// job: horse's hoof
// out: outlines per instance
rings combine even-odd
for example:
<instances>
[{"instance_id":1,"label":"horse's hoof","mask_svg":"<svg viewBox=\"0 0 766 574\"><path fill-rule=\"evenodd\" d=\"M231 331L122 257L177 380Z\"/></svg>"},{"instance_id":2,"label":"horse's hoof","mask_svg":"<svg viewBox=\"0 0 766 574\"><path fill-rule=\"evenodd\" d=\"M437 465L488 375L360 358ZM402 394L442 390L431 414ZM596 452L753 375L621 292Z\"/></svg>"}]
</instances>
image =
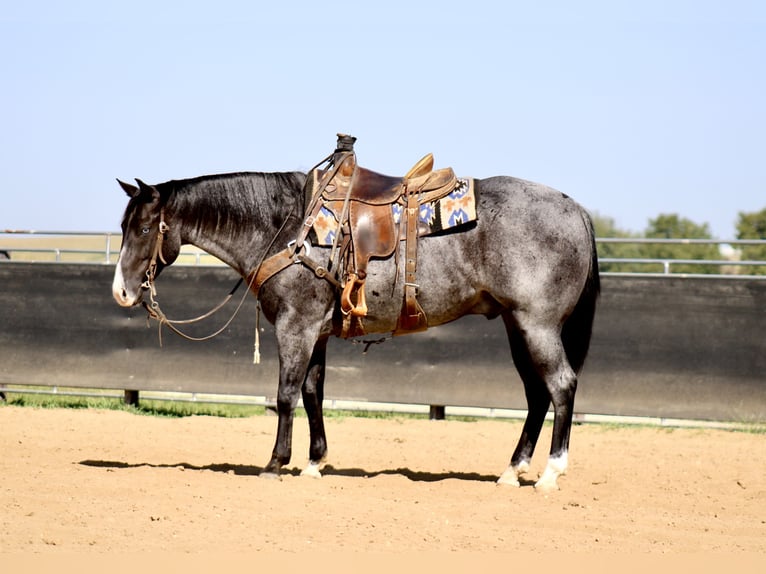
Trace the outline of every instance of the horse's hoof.
<instances>
[{"instance_id":1,"label":"horse's hoof","mask_svg":"<svg viewBox=\"0 0 766 574\"><path fill-rule=\"evenodd\" d=\"M516 473L512 468L509 468L505 471L504 471L497 481L497 485L509 486L516 487L520 487L520 483L518 477Z\"/></svg>"},{"instance_id":2,"label":"horse's hoof","mask_svg":"<svg viewBox=\"0 0 766 574\"><path fill-rule=\"evenodd\" d=\"M518 463L509 465L505 471L501 475L497 482L498 485L506 485L516 487L520 487L520 482L519 477L529 471L529 462L523 461Z\"/></svg>"},{"instance_id":3,"label":"horse's hoof","mask_svg":"<svg viewBox=\"0 0 766 574\"><path fill-rule=\"evenodd\" d=\"M269 480L281 480L281 475L277 472L271 471L267 471L263 470L259 475L259 478L261 478Z\"/></svg>"},{"instance_id":4,"label":"horse's hoof","mask_svg":"<svg viewBox=\"0 0 766 574\"><path fill-rule=\"evenodd\" d=\"M311 461L305 469L302 469L301 476L313 478L317 478L317 479L322 477L321 473L319 469L321 464Z\"/></svg>"},{"instance_id":5,"label":"horse's hoof","mask_svg":"<svg viewBox=\"0 0 766 574\"><path fill-rule=\"evenodd\" d=\"M566 474L567 464L567 454L563 453L562 455L549 457L547 466L535 484L535 489L540 492L545 493L550 493L559 490L557 480L559 476Z\"/></svg>"},{"instance_id":6,"label":"horse's hoof","mask_svg":"<svg viewBox=\"0 0 766 574\"><path fill-rule=\"evenodd\" d=\"M535 483L534 487L536 492L539 492L543 494L549 494L558 491L559 489L556 479L550 480L542 480L546 477L543 477Z\"/></svg>"}]
</instances>

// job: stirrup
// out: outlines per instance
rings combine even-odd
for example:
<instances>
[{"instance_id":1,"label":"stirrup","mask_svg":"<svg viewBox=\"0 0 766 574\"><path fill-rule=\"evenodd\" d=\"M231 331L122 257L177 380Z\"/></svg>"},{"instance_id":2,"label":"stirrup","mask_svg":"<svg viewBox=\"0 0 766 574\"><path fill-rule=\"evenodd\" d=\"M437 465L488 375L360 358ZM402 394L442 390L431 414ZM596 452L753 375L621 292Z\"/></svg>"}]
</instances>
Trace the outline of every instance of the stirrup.
<instances>
[{"instance_id":1,"label":"stirrup","mask_svg":"<svg viewBox=\"0 0 766 574\"><path fill-rule=\"evenodd\" d=\"M366 303L366 299L364 291L364 280L359 280L356 274L350 273L341 295L341 310L344 315L350 315L360 317L366 316L368 309ZM356 287L358 301L355 305L351 300L351 295Z\"/></svg>"}]
</instances>

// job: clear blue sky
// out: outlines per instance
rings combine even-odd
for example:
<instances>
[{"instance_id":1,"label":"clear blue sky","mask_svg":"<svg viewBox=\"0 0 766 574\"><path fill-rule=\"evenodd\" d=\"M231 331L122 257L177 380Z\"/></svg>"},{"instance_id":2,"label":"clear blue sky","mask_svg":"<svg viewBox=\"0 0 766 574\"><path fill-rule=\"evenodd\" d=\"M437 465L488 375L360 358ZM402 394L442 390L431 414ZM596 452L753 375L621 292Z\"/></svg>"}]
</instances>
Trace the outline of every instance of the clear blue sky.
<instances>
[{"instance_id":1,"label":"clear blue sky","mask_svg":"<svg viewBox=\"0 0 766 574\"><path fill-rule=\"evenodd\" d=\"M249 1L115 2L4 0L0 12L0 229L116 231L126 199L114 180L138 177L150 183L219 172L305 170L333 150L337 131L356 135L359 163L387 174L402 174L425 153L434 152L438 166L452 165L458 174L479 177L506 174L546 183L576 198L590 210L613 218L620 228L640 232L660 213L675 213L710 226L716 238L732 239L738 211L758 211L766 206L766 2L643 0L639 2L590 1L348 2L253 2Z\"/></svg>"}]
</instances>

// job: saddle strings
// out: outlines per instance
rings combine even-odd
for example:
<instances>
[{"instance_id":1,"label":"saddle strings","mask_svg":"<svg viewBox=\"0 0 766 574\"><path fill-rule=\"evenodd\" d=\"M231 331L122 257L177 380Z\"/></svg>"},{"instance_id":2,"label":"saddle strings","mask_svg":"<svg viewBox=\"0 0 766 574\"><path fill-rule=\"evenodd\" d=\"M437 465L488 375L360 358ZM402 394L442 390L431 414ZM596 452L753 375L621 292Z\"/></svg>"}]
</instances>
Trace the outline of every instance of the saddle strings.
<instances>
[{"instance_id":1,"label":"saddle strings","mask_svg":"<svg viewBox=\"0 0 766 574\"><path fill-rule=\"evenodd\" d=\"M318 184L310 202L306 209L306 214L314 214L316 206L320 200L324 191L348 158L353 157L355 162L355 153L352 151L336 151L331 154L316 164L308 173L310 174L314 172L323 164L327 163L327 170ZM342 235L340 231L347 212L354 179L352 174L351 182L344 201L342 213L338 223L327 267L327 271L333 271L334 265L334 263L338 255L338 246L339 240ZM313 222L304 221L305 230L306 232ZM339 274L339 270L334 270L335 275ZM329 279L330 275L324 275L325 278ZM337 281L330 281L336 284Z\"/></svg>"}]
</instances>

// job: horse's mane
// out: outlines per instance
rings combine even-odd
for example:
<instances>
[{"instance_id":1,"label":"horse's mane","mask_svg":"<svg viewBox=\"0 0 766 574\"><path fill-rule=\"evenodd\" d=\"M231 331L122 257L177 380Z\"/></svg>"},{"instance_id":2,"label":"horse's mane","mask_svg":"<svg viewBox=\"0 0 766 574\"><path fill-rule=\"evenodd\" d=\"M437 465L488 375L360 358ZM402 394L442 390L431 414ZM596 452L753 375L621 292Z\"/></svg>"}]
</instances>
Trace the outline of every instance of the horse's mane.
<instances>
[{"instance_id":1,"label":"horse's mane","mask_svg":"<svg viewBox=\"0 0 766 574\"><path fill-rule=\"evenodd\" d=\"M166 204L172 206L174 211L187 221L196 221L196 232L203 234L222 234L233 235L243 229L252 229L255 224L260 228L280 225L291 211L300 217L303 209L303 189L306 175L300 172L279 172L275 173L241 172L237 173L210 175L180 180L172 180L155 186Z\"/></svg>"}]
</instances>

